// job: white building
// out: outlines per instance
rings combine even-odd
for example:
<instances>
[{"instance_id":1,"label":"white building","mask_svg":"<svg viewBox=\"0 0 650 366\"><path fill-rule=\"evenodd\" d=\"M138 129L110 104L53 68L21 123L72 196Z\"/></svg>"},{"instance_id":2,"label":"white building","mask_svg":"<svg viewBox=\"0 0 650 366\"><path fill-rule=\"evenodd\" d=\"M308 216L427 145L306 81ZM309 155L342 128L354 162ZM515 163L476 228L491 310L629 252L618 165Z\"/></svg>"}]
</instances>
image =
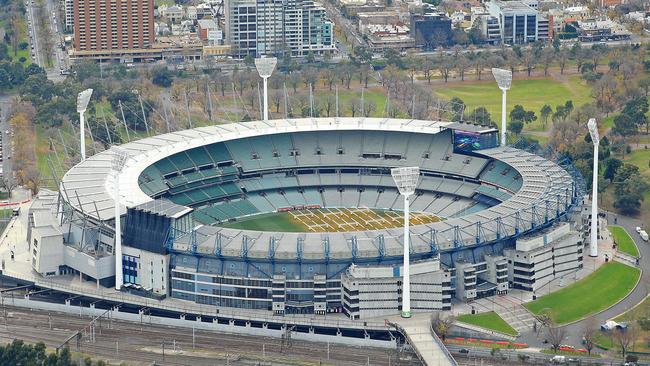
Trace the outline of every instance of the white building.
<instances>
[{"instance_id":1,"label":"white building","mask_svg":"<svg viewBox=\"0 0 650 366\"><path fill-rule=\"evenodd\" d=\"M356 266L352 265L341 277L341 285L343 289L343 305L344 313L353 319L361 319L394 314L401 309L402 301L402 266ZM426 312L451 309L451 292L450 273L441 268L439 258L410 264L410 277L411 311L416 312Z\"/></svg>"},{"instance_id":2,"label":"white building","mask_svg":"<svg viewBox=\"0 0 650 366\"><path fill-rule=\"evenodd\" d=\"M509 263L509 280L512 287L534 292L554 279L571 275L583 267L583 240L579 232L571 230L569 222L551 227L544 232L531 237L525 237L517 239L515 249L505 249L504 254Z\"/></svg>"},{"instance_id":3,"label":"white building","mask_svg":"<svg viewBox=\"0 0 650 366\"><path fill-rule=\"evenodd\" d=\"M226 40L232 47L234 55L238 57L265 55L279 55L289 51L292 56L304 56L312 52L316 54L330 53L335 49L333 35L333 24L327 17L323 7L310 0L291 0L287 1L275 0L264 2L259 2L251 0L233 0L226 2L225 14L226 26Z\"/></svg>"},{"instance_id":4,"label":"white building","mask_svg":"<svg viewBox=\"0 0 650 366\"><path fill-rule=\"evenodd\" d=\"M521 44L531 42L548 40L549 35L549 21L534 8L528 5L526 2L517 0L509 1L494 0L486 3L486 9L489 14L497 18L500 28L502 42L508 44Z\"/></svg>"}]
</instances>

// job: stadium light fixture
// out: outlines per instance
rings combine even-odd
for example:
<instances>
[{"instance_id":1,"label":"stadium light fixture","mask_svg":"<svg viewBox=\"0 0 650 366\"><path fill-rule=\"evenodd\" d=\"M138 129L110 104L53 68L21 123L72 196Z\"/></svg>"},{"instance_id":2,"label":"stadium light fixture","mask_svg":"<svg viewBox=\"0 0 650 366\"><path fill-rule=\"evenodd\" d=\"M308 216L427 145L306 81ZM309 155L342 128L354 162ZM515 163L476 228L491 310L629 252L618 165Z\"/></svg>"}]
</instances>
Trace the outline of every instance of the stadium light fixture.
<instances>
[{"instance_id":1,"label":"stadium light fixture","mask_svg":"<svg viewBox=\"0 0 650 366\"><path fill-rule=\"evenodd\" d=\"M598 206L597 202L598 198L598 163L599 145L600 139L596 119L590 118L587 125L593 144L593 172L592 181L591 224L590 247L589 246L590 251L589 255L592 257L597 257L598 253L598 247L597 242L598 234Z\"/></svg>"},{"instance_id":2,"label":"stadium light fixture","mask_svg":"<svg viewBox=\"0 0 650 366\"><path fill-rule=\"evenodd\" d=\"M403 242L404 248L402 278L403 276L403 295L401 316L405 318L411 317L410 298L410 248L409 215L409 196L413 195L419 179L419 167L401 167L391 169L391 175L400 193L404 198L404 238Z\"/></svg>"},{"instance_id":3,"label":"stadium light fixture","mask_svg":"<svg viewBox=\"0 0 650 366\"><path fill-rule=\"evenodd\" d=\"M87 89L79 93L78 92L77 103L77 111L80 116L80 147L81 157L82 161L86 159L85 142L85 118L84 114L86 110L92 95L93 89Z\"/></svg>"},{"instance_id":4,"label":"stadium light fixture","mask_svg":"<svg viewBox=\"0 0 650 366\"><path fill-rule=\"evenodd\" d=\"M263 120L268 122L268 88L267 90L268 79L272 74L277 63L277 58L273 57L262 57L255 59L255 65L260 77L263 78Z\"/></svg>"},{"instance_id":5,"label":"stadium light fixture","mask_svg":"<svg viewBox=\"0 0 650 366\"><path fill-rule=\"evenodd\" d=\"M511 89L512 76L512 72L508 70L496 68L492 68L492 73L497 83L499 88L502 92L502 98L501 129L501 146L505 146L506 142L506 98L507 90Z\"/></svg>"},{"instance_id":6,"label":"stadium light fixture","mask_svg":"<svg viewBox=\"0 0 650 366\"><path fill-rule=\"evenodd\" d=\"M110 149L113 151L112 168L115 175L114 185L115 233L115 245L114 249L115 257L115 289L120 290L123 283L122 253L121 240L120 204L119 185L119 175L126 163L129 157L127 151L120 147L114 146Z\"/></svg>"}]
</instances>

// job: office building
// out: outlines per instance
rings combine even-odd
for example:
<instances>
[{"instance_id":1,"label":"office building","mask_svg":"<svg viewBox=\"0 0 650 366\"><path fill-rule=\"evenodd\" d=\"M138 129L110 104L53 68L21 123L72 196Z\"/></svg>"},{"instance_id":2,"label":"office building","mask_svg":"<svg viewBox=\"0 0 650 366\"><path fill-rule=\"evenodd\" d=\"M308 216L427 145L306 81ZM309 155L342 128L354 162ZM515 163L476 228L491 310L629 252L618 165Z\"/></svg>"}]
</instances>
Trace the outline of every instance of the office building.
<instances>
[{"instance_id":1,"label":"office building","mask_svg":"<svg viewBox=\"0 0 650 366\"><path fill-rule=\"evenodd\" d=\"M290 0L285 2L278 0L261 1L249 0L228 0L225 7L226 40L232 47L234 56L238 57L266 55L281 55L288 51L293 56L305 56L310 53L319 54L328 53L334 51L333 24L327 17L324 8L313 1L303 0Z\"/></svg>"},{"instance_id":2,"label":"office building","mask_svg":"<svg viewBox=\"0 0 650 366\"><path fill-rule=\"evenodd\" d=\"M443 13L431 12L423 14L411 14L411 28L412 36L415 41L415 46L426 49L431 49L442 45L446 45L450 42L451 36L451 19Z\"/></svg>"},{"instance_id":3,"label":"office building","mask_svg":"<svg viewBox=\"0 0 650 366\"><path fill-rule=\"evenodd\" d=\"M534 8L525 2L516 0L508 1L494 0L486 3L486 8L489 14L497 18L499 22L501 34L501 42L508 44L521 44L531 42L548 40L549 34L549 21L544 17Z\"/></svg>"},{"instance_id":4,"label":"office building","mask_svg":"<svg viewBox=\"0 0 650 366\"><path fill-rule=\"evenodd\" d=\"M132 49L143 49L148 48L154 43L154 31L153 0L73 0L74 26L74 50L81 51L119 50Z\"/></svg>"}]
</instances>

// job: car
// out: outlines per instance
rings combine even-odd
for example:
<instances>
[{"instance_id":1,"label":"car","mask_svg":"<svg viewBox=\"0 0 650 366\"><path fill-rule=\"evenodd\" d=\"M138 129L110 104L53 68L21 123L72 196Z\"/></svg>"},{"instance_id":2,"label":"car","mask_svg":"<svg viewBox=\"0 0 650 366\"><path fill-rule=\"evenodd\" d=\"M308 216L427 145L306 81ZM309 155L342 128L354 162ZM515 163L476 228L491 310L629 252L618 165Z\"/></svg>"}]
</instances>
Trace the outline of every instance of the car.
<instances>
[{"instance_id":1,"label":"car","mask_svg":"<svg viewBox=\"0 0 650 366\"><path fill-rule=\"evenodd\" d=\"M637 233L640 233L642 230L642 228L637 226L635 229Z\"/></svg>"},{"instance_id":2,"label":"car","mask_svg":"<svg viewBox=\"0 0 650 366\"><path fill-rule=\"evenodd\" d=\"M554 355L550 360L551 363L556 364L562 364L566 363L566 356L560 355Z\"/></svg>"},{"instance_id":3,"label":"car","mask_svg":"<svg viewBox=\"0 0 650 366\"><path fill-rule=\"evenodd\" d=\"M464 354L468 354L470 352L469 349L465 348L461 348L459 351L459 353Z\"/></svg>"}]
</instances>

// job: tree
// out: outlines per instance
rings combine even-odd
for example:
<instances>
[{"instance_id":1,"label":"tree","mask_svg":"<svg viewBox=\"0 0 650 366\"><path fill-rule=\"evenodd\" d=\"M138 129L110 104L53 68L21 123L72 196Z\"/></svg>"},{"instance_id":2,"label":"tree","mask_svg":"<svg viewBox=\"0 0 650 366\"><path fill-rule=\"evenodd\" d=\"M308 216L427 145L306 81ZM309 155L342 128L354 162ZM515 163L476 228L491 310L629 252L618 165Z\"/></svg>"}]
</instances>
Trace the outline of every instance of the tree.
<instances>
[{"instance_id":1,"label":"tree","mask_svg":"<svg viewBox=\"0 0 650 366\"><path fill-rule=\"evenodd\" d=\"M359 112L360 110L360 102L359 100L355 98L351 98L348 105L351 113L352 118L353 117L355 117L358 111Z\"/></svg>"},{"instance_id":2,"label":"tree","mask_svg":"<svg viewBox=\"0 0 650 366\"><path fill-rule=\"evenodd\" d=\"M625 328L618 329L614 330L613 338L621 350L622 358L625 359L630 346L633 344L636 338L636 332L635 325L632 323Z\"/></svg>"},{"instance_id":3,"label":"tree","mask_svg":"<svg viewBox=\"0 0 650 366\"><path fill-rule=\"evenodd\" d=\"M637 126L631 117L625 114L620 114L615 116L613 121L614 125L611 132L625 138L633 135L637 133Z\"/></svg>"},{"instance_id":4,"label":"tree","mask_svg":"<svg viewBox=\"0 0 650 366\"><path fill-rule=\"evenodd\" d=\"M583 331L583 343L585 348L588 352L589 355L591 355L591 352L595 346L597 336L598 332L594 323L594 318L590 318Z\"/></svg>"},{"instance_id":5,"label":"tree","mask_svg":"<svg viewBox=\"0 0 650 366\"><path fill-rule=\"evenodd\" d=\"M553 112L553 111L550 105L546 104L541 108L540 112L540 116L543 122L543 125L545 129L549 117Z\"/></svg>"},{"instance_id":6,"label":"tree","mask_svg":"<svg viewBox=\"0 0 650 366\"><path fill-rule=\"evenodd\" d=\"M518 121L516 120L514 121L510 121L510 123L508 125L508 130L514 134L518 135L522 132L524 124L522 121Z\"/></svg>"},{"instance_id":7,"label":"tree","mask_svg":"<svg viewBox=\"0 0 650 366\"><path fill-rule=\"evenodd\" d=\"M514 121L519 121L527 124L531 122L536 120L537 118L534 111L527 111L520 105L516 105L510 113L510 118L511 122Z\"/></svg>"},{"instance_id":8,"label":"tree","mask_svg":"<svg viewBox=\"0 0 650 366\"><path fill-rule=\"evenodd\" d=\"M547 329L547 336L548 340L551 345L553 350L556 352L560 349L559 348L566 336L566 327L561 327L550 325Z\"/></svg>"},{"instance_id":9,"label":"tree","mask_svg":"<svg viewBox=\"0 0 650 366\"><path fill-rule=\"evenodd\" d=\"M17 186L17 184L11 175L3 175L2 179L0 179L0 188L4 189L7 192L10 198L13 191Z\"/></svg>"},{"instance_id":10,"label":"tree","mask_svg":"<svg viewBox=\"0 0 650 366\"><path fill-rule=\"evenodd\" d=\"M607 159L606 159L604 163L605 167L603 175L604 178L609 180L610 182L613 181L613 180L616 175L617 171L623 164L621 160L611 157Z\"/></svg>"},{"instance_id":11,"label":"tree","mask_svg":"<svg viewBox=\"0 0 650 366\"><path fill-rule=\"evenodd\" d=\"M482 106L475 109L467 116L467 120L474 123L485 126L489 126L494 124L494 122L491 118L491 115L485 107Z\"/></svg>"},{"instance_id":12,"label":"tree","mask_svg":"<svg viewBox=\"0 0 650 366\"><path fill-rule=\"evenodd\" d=\"M430 318L431 326L435 333L444 341L446 340L446 336L448 335L451 328L455 321L454 317L450 315L445 316L440 313L441 312L437 312Z\"/></svg>"},{"instance_id":13,"label":"tree","mask_svg":"<svg viewBox=\"0 0 650 366\"><path fill-rule=\"evenodd\" d=\"M644 193L648 188L648 184L643 177L639 174L637 169L637 172L632 174L626 180L619 181L618 176L615 180L616 184L614 187L615 198L613 204L615 208L624 213L634 213L638 212L642 202L644 199ZM625 164L620 168L618 170L620 176L625 173L620 173L627 164Z\"/></svg>"},{"instance_id":14,"label":"tree","mask_svg":"<svg viewBox=\"0 0 650 366\"><path fill-rule=\"evenodd\" d=\"M166 88L171 87L172 83L172 75L170 71L165 67L163 67L155 70L153 73L152 83L159 86Z\"/></svg>"}]
</instances>

